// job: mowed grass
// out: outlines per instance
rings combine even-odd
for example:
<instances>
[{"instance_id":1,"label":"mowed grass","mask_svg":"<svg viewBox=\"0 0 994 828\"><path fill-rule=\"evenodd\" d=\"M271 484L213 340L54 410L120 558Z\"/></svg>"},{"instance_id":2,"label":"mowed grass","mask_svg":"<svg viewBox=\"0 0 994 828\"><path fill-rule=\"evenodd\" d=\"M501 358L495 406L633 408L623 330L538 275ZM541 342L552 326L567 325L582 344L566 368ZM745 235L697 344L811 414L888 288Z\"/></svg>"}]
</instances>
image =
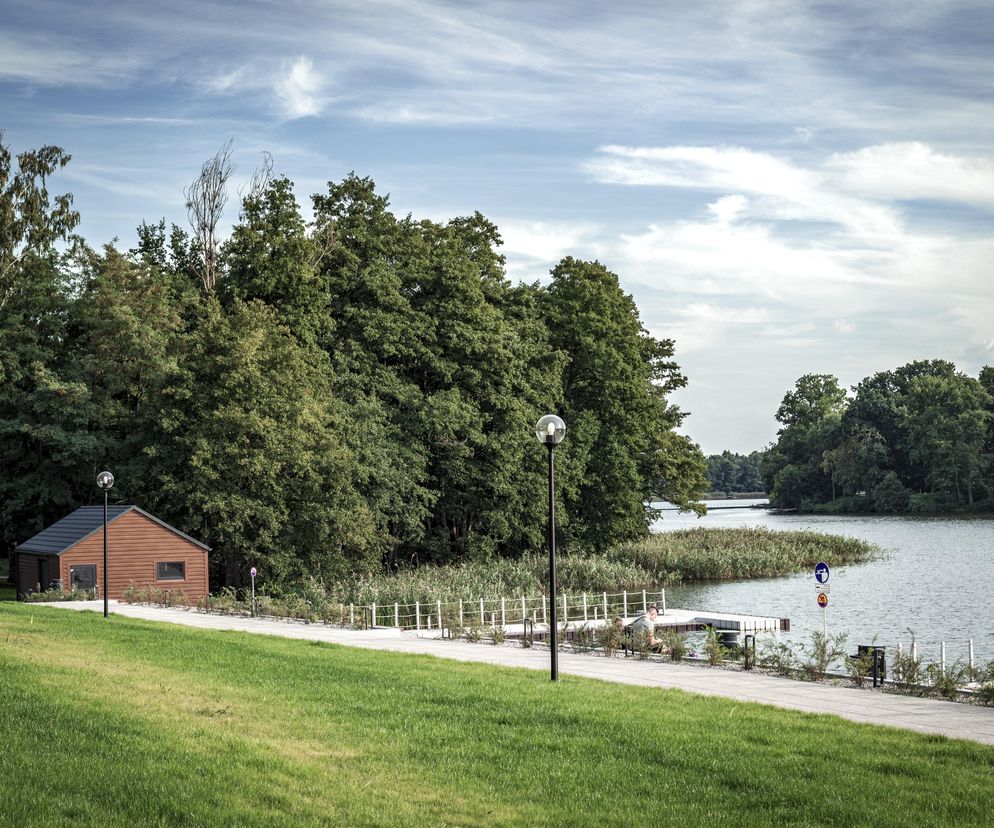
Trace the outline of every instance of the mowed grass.
<instances>
[{"instance_id":1,"label":"mowed grass","mask_svg":"<svg viewBox=\"0 0 994 828\"><path fill-rule=\"evenodd\" d=\"M994 805L994 748L722 700L571 678L552 685L545 674L227 632L211 632L50 608L3 604L0 608L0 772L4 784L3 825L34 825L545 825L989 825Z\"/></svg>"}]
</instances>

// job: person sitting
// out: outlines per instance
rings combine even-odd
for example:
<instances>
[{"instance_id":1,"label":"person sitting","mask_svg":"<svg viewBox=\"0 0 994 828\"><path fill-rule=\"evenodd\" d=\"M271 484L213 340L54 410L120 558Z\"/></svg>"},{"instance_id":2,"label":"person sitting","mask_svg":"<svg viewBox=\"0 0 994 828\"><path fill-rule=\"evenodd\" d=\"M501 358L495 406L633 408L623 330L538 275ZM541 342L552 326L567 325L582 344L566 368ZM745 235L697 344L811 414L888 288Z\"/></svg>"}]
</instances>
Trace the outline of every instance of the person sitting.
<instances>
[{"instance_id":1,"label":"person sitting","mask_svg":"<svg viewBox=\"0 0 994 828\"><path fill-rule=\"evenodd\" d=\"M662 652L662 642L656 639L654 634L655 628L655 622L658 612L657 607L653 605L647 608L646 612L635 620L632 625L632 641L635 649L641 649L641 641L650 652Z\"/></svg>"}]
</instances>

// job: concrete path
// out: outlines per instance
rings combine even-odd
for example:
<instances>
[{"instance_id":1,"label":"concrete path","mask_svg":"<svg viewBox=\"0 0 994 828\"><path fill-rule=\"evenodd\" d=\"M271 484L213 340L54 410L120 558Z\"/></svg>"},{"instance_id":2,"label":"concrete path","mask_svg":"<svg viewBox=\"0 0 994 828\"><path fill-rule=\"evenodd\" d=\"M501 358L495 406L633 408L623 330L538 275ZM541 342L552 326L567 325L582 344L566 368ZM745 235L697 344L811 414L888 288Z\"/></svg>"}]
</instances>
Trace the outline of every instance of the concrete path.
<instances>
[{"instance_id":1,"label":"concrete path","mask_svg":"<svg viewBox=\"0 0 994 828\"><path fill-rule=\"evenodd\" d=\"M994 708L797 681L767 675L695 666L566 653L559 654L559 673L649 687L674 688L694 693L765 704L807 712L833 714L852 721L889 726L994 745ZM122 616L216 630L230 630L325 642L371 649L430 655L456 660L549 671L548 649L526 649L513 645L499 647L456 641L444 641L390 628L357 631L315 624L203 614L192 611L123 604L111 601L111 612ZM45 605L67 609L102 611L102 601L56 603Z\"/></svg>"}]
</instances>

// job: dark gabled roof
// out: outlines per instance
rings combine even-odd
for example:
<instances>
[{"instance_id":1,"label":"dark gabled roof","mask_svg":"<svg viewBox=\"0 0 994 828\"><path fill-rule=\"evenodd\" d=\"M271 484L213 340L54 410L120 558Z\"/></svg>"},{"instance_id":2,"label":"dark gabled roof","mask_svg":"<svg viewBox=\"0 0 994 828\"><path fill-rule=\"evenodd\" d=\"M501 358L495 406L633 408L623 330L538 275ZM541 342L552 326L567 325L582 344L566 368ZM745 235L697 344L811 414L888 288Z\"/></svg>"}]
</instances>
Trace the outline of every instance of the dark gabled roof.
<instances>
[{"instance_id":1,"label":"dark gabled roof","mask_svg":"<svg viewBox=\"0 0 994 828\"><path fill-rule=\"evenodd\" d=\"M14 551L19 551L60 555L103 527L103 506L88 506L82 507L48 527L16 547ZM190 537L136 506L109 506L107 512L108 524L125 514L132 511L138 512L168 530L205 550L209 550L208 546Z\"/></svg>"}]
</instances>

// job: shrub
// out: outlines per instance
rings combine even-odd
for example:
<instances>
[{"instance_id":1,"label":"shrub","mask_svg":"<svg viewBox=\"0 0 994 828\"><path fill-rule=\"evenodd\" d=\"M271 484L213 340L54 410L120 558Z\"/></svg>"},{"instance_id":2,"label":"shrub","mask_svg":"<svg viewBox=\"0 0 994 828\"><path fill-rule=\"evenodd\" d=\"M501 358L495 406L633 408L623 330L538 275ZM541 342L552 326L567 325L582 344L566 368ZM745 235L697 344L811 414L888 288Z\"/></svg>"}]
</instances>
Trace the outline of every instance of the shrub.
<instances>
[{"instance_id":1,"label":"shrub","mask_svg":"<svg viewBox=\"0 0 994 828\"><path fill-rule=\"evenodd\" d=\"M483 634L483 628L478 625L472 625L464 629L464 638L470 643L478 643L482 640Z\"/></svg>"},{"instance_id":2,"label":"shrub","mask_svg":"<svg viewBox=\"0 0 994 828\"><path fill-rule=\"evenodd\" d=\"M910 491L905 487L894 471L890 471L883 478L872 490L872 496L874 511L882 513L895 513L907 511L909 505Z\"/></svg>"},{"instance_id":3,"label":"shrub","mask_svg":"<svg viewBox=\"0 0 994 828\"><path fill-rule=\"evenodd\" d=\"M616 617L611 621L606 623L601 627L596 630L595 637L597 645L604 651L605 656L613 657L623 645L624 639L623 623L621 617Z\"/></svg>"},{"instance_id":4,"label":"shrub","mask_svg":"<svg viewBox=\"0 0 994 828\"><path fill-rule=\"evenodd\" d=\"M648 631L641 629L633 635L631 641L631 645L633 650L638 656L640 660L647 660L652 649L652 645L650 643Z\"/></svg>"},{"instance_id":5,"label":"shrub","mask_svg":"<svg viewBox=\"0 0 994 828\"><path fill-rule=\"evenodd\" d=\"M796 657L794 650L790 643L776 640L766 640L763 644L760 654L759 662L762 667L773 672L778 675L788 677L792 675L795 667Z\"/></svg>"},{"instance_id":6,"label":"shrub","mask_svg":"<svg viewBox=\"0 0 994 828\"><path fill-rule=\"evenodd\" d=\"M925 676L931 694L950 700L956 700L960 697L962 688L969 682L973 675L973 671L968 666L958 660L952 664L947 664L944 671L939 663L929 663L925 669Z\"/></svg>"},{"instance_id":7,"label":"shrub","mask_svg":"<svg viewBox=\"0 0 994 828\"><path fill-rule=\"evenodd\" d=\"M863 654L856 657L848 657L844 659L844 665L855 687L859 688L863 687L872 670L874 657L872 647L866 650Z\"/></svg>"},{"instance_id":8,"label":"shrub","mask_svg":"<svg viewBox=\"0 0 994 828\"><path fill-rule=\"evenodd\" d=\"M977 686L974 697L978 703L988 706L994 706L994 659L984 667L976 670L974 677L977 682Z\"/></svg>"},{"instance_id":9,"label":"shrub","mask_svg":"<svg viewBox=\"0 0 994 828\"><path fill-rule=\"evenodd\" d=\"M490 628L488 632L488 637L491 644L495 646L502 645L506 640L506 631L502 626L497 625Z\"/></svg>"},{"instance_id":10,"label":"shrub","mask_svg":"<svg viewBox=\"0 0 994 828\"><path fill-rule=\"evenodd\" d=\"M663 634L662 641L665 648L668 652L672 661L679 662L688 654L688 648L687 641L685 636L673 630L666 630Z\"/></svg>"},{"instance_id":11,"label":"shrub","mask_svg":"<svg viewBox=\"0 0 994 828\"><path fill-rule=\"evenodd\" d=\"M912 636L912 647L906 652L899 649L894 655L892 662L891 674L897 688L905 692L918 695L923 692L922 682L923 676L923 670L922 661L913 655L915 642L914 633L909 630Z\"/></svg>"},{"instance_id":12,"label":"shrub","mask_svg":"<svg viewBox=\"0 0 994 828\"><path fill-rule=\"evenodd\" d=\"M722 642L718 632L714 627L708 626L705 631L706 635L703 649L708 662L712 666L718 666L724 661L728 654L728 650Z\"/></svg>"},{"instance_id":13,"label":"shrub","mask_svg":"<svg viewBox=\"0 0 994 828\"><path fill-rule=\"evenodd\" d=\"M848 638L847 634L827 635L816 631L811 634L811 641L807 644L801 646L805 659L800 666L802 673L807 679L812 681L824 679L832 664L845 656L845 643Z\"/></svg>"},{"instance_id":14,"label":"shrub","mask_svg":"<svg viewBox=\"0 0 994 828\"><path fill-rule=\"evenodd\" d=\"M593 649L595 642L595 637L594 630L585 622L574 631L573 647L577 652L586 653Z\"/></svg>"}]
</instances>

